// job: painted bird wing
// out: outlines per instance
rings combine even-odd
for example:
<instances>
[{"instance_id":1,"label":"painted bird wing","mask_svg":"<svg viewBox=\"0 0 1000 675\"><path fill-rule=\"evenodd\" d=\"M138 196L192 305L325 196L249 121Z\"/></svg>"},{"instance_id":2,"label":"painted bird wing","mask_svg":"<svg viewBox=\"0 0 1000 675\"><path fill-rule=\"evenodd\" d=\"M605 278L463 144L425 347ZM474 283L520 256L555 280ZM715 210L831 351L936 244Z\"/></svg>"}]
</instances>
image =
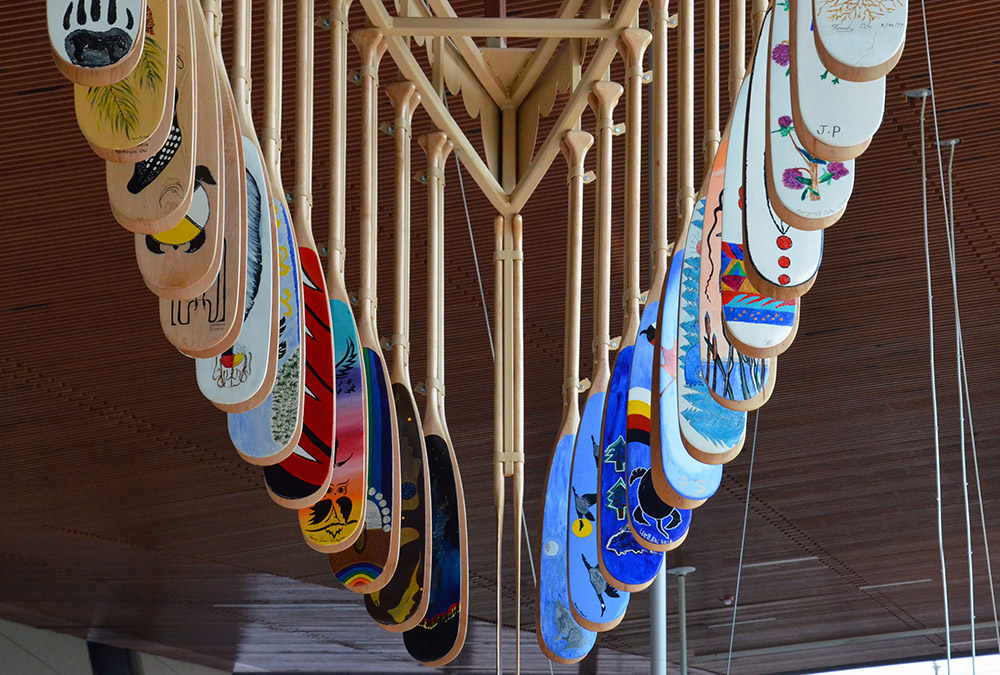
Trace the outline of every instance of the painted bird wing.
<instances>
[{"instance_id":1,"label":"painted bird wing","mask_svg":"<svg viewBox=\"0 0 1000 675\"><path fill-rule=\"evenodd\" d=\"M244 317L244 321L249 314L253 306L260 286L262 270L261 218L262 214L260 206L261 196L260 190L250 171L246 171L248 217L246 294Z\"/></svg>"}]
</instances>

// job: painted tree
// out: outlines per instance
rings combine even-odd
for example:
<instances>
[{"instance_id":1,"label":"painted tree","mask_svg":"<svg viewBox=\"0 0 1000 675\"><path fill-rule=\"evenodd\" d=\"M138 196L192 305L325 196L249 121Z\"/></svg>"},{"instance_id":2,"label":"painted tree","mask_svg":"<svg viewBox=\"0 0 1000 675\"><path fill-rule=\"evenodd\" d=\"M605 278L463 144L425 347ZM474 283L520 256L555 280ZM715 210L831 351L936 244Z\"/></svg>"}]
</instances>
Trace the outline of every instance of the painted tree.
<instances>
[{"instance_id":1,"label":"painted tree","mask_svg":"<svg viewBox=\"0 0 1000 675\"><path fill-rule=\"evenodd\" d=\"M615 484L610 489L606 494L606 507L615 511L617 519L620 521L625 519L627 510L627 489L623 478L619 477Z\"/></svg>"},{"instance_id":2,"label":"painted tree","mask_svg":"<svg viewBox=\"0 0 1000 675\"><path fill-rule=\"evenodd\" d=\"M604 463L614 463L616 473L622 473L625 471L626 459L626 443L623 437L619 435L616 440L605 449L604 458Z\"/></svg>"}]
</instances>

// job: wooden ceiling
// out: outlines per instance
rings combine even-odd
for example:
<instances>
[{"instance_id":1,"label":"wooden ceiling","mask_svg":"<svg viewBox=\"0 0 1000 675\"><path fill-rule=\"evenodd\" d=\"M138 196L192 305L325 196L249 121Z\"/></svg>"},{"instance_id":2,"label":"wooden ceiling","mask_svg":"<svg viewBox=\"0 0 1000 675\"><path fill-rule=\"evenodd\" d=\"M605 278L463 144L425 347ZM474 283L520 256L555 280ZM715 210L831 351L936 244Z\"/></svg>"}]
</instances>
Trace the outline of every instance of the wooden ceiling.
<instances>
[{"instance_id":1,"label":"wooden ceiling","mask_svg":"<svg viewBox=\"0 0 1000 675\"><path fill-rule=\"evenodd\" d=\"M199 395L191 365L160 334L156 302L144 287L134 262L131 236L116 225L107 206L102 162L91 154L74 121L71 86L52 65L39 1L9 0L0 6L1 179L9 226L0 277L3 348L0 357L3 498L0 511L0 617L236 671L413 672L399 637L374 629L356 595L337 588L325 559L302 544L294 515L270 502L258 469L239 461L228 440L224 417ZM868 663L942 657L944 621L935 513L935 473L920 186L919 110L902 92L929 85L919 3L911 2L908 49L888 80L885 122L858 165L855 193L845 217L828 233L821 277L807 297L798 339L783 358L776 393L760 415L755 441L727 467L720 492L696 512L688 541L667 562L697 567L687 583L691 661L700 673L725 673L736 574L751 456L755 457L732 672L799 672ZM1000 4L978 0L931 4L928 15L941 138L961 138L954 165L958 280L987 528L997 546L1000 460L1000 367L996 319L1000 312L1000 236L995 207L1000 174ZM466 650L449 672L481 672L493 669L495 521L492 500L492 368L487 330L455 163L447 167L447 358L449 421L464 478L469 515L472 623ZM525 209L526 514L532 543L538 539L541 485L560 415L566 191L562 162L558 161ZM930 212L947 566L952 626L969 624L969 599L959 448L954 323L936 157L931 146ZM636 594L621 626L599 638L598 672L643 672L648 654L648 594ZM318 37L315 223L317 241L327 235L329 47L322 31ZM382 332L391 332L391 138L381 140L380 267ZM468 206L488 304L492 305L492 210L464 173ZM285 0L284 184L293 185L294 1ZM356 288L357 133L352 127L348 180L348 288ZM413 269L413 377L423 379L425 274ZM533 638L532 575L524 564L525 672L549 672ZM980 621L992 620L980 524L973 517L976 605ZM510 15L551 16L556 0L507 0ZM415 253L425 248L425 196L419 187L413 191ZM509 560L503 583L505 636L513 640L514 578ZM678 659L675 585L670 581L670 661ZM621 226L615 225L613 298L621 293ZM261 119L263 54L256 56L254 111ZM590 331L592 286L584 279L583 328ZM454 2L460 15L482 14L480 0ZM996 651L993 630L982 629L978 651ZM970 651L969 631L952 635L956 654ZM431 128L425 113L417 112L415 136ZM384 84L396 78L388 56L380 73ZM360 3L353 3L351 25L363 24ZM592 222L592 190L587 190L587 223ZM263 25L263 3L257 1L254 21ZM360 91L351 86L349 104L356 109ZM728 59L725 16L722 60ZM593 254L588 232L584 260ZM509 520L505 550L512 550Z\"/></svg>"}]
</instances>

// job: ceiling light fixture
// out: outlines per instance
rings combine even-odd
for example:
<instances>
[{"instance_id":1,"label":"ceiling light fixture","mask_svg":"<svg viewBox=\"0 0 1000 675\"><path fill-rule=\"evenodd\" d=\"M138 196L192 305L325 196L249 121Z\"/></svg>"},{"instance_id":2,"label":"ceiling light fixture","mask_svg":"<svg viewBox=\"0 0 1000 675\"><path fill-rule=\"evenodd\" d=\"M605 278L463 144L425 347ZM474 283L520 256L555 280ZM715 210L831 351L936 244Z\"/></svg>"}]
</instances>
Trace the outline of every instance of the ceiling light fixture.
<instances>
[{"instance_id":1,"label":"ceiling light fixture","mask_svg":"<svg viewBox=\"0 0 1000 675\"><path fill-rule=\"evenodd\" d=\"M818 560L818 556L808 556L806 557L793 558L778 560L744 564L743 569L778 565L791 564Z\"/></svg>"}]
</instances>

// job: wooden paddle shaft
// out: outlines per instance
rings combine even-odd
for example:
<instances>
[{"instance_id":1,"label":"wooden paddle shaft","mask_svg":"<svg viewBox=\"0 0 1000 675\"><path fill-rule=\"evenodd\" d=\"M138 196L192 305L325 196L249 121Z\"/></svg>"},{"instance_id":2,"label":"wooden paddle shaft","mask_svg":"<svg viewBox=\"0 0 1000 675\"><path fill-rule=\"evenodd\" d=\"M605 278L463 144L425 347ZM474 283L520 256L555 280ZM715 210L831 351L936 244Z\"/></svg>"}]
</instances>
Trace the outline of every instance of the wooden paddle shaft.
<instances>
[{"instance_id":1,"label":"wooden paddle shaft","mask_svg":"<svg viewBox=\"0 0 1000 675\"><path fill-rule=\"evenodd\" d=\"M507 262L512 268L513 286L514 360L513 365L514 371L513 408L507 414L513 417L513 487L515 548L516 606L515 632L516 638L516 673L520 674L521 654L520 650L521 622L521 556L523 516L524 474L524 401L523 370L524 355L523 340L523 286L522 221L520 214L515 214L511 219L514 257Z\"/></svg>"},{"instance_id":2,"label":"wooden paddle shaft","mask_svg":"<svg viewBox=\"0 0 1000 675\"><path fill-rule=\"evenodd\" d=\"M752 5L753 44L756 45L759 38L763 21L769 5L769 0L753 0Z\"/></svg>"},{"instance_id":3,"label":"wooden paddle shaft","mask_svg":"<svg viewBox=\"0 0 1000 675\"><path fill-rule=\"evenodd\" d=\"M395 274L393 335L391 339L392 349L392 378L394 382L404 382L409 389L408 367L410 235L410 168L411 122L414 111L420 100L414 84L407 82L396 82L386 87L386 92L396 112L393 128L395 143L395 220L394 255Z\"/></svg>"},{"instance_id":4,"label":"wooden paddle shaft","mask_svg":"<svg viewBox=\"0 0 1000 675\"><path fill-rule=\"evenodd\" d=\"M352 0L334 0L331 4L331 98L330 131L329 220L327 282L329 288L344 289L345 222L346 142L346 107L348 20L347 13Z\"/></svg>"},{"instance_id":5,"label":"wooden paddle shaft","mask_svg":"<svg viewBox=\"0 0 1000 675\"><path fill-rule=\"evenodd\" d=\"M634 343L640 319L640 235L642 192L641 168L642 154L642 94L644 54L653 37L649 31L638 28L629 28L622 31L617 43L617 47L625 62L626 70L626 114L627 120L625 226L624 266L625 272L624 308L626 320L622 344Z\"/></svg>"},{"instance_id":6,"label":"wooden paddle shaft","mask_svg":"<svg viewBox=\"0 0 1000 675\"><path fill-rule=\"evenodd\" d=\"M658 299L667 273L668 255L667 221L668 217L668 134L667 121L669 116L668 105L668 32L669 21L667 0L650 0L653 29L653 102L651 119L652 133L652 170L653 194L651 214L652 219L653 279L649 296Z\"/></svg>"},{"instance_id":7,"label":"wooden paddle shaft","mask_svg":"<svg viewBox=\"0 0 1000 675\"><path fill-rule=\"evenodd\" d=\"M566 288L564 342L563 421L579 420L579 350L582 244L584 168L585 156L595 140L590 133L579 130L566 131L560 146L568 165L569 187L569 206L567 236ZM560 438L576 430L563 428L559 433Z\"/></svg>"},{"instance_id":8,"label":"wooden paddle shaft","mask_svg":"<svg viewBox=\"0 0 1000 675\"><path fill-rule=\"evenodd\" d=\"M282 0L267 0L265 8L265 66L265 92L264 125L261 135L265 160L269 167L273 167L272 180L279 175L280 151L282 69L282 44L283 6ZM280 185L275 185L276 191ZM278 199L276 194L273 198Z\"/></svg>"},{"instance_id":9,"label":"wooden paddle shaft","mask_svg":"<svg viewBox=\"0 0 1000 675\"><path fill-rule=\"evenodd\" d=\"M376 252L377 196L376 174L377 168L377 108L378 66L387 46L379 29L366 28L352 32L352 38L362 58L361 76L362 82L362 174L360 207L361 287L359 302L361 323L371 324L370 320L374 315L374 297L376 286Z\"/></svg>"},{"instance_id":10,"label":"wooden paddle shaft","mask_svg":"<svg viewBox=\"0 0 1000 675\"><path fill-rule=\"evenodd\" d=\"M234 31L233 64L231 70L231 81L234 95L238 107L249 112L249 105L251 84L250 63L250 23L252 16L251 0L237 0L234 4Z\"/></svg>"},{"instance_id":11,"label":"wooden paddle shaft","mask_svg":"<svg viewBox=\"0 0 1000 675\"><path fill-rule=\"evenodd\" d=\"M704 99L705 121L704 144L704 161L706 166L711 166L720 142L720 128L719 99L720 95L719 34L719 0L706 0L705 13Z\"/></svg>"},{"instance_id":12,"label":"wooden paddle shaft","mask_svg":"<svg viewBox=\"0 0 1000 675\"><path fill-rule=\"evenodd\" d=\"M437 361L438 407L441 414L443 427L445 394L444 386L445 376L445 256L444 204L445 166L454 146L450 139L442 148L439 161L440 173L436 178L437 186L437 209L436 220L439 236L437 240L438 250L438 284L437 291L438 309L437 342L438 356Z\"/></svg>"},{"instance_id":13,"label":"wooden paddle shaft","mask_svg":"<svg viewBox=\"0 0 1000 675\"><path fill-rule=\"evenodd\" d=\"M695 200L693 131L694 109L694 23L693 0L680 0L679 18L678 71L679 104L678 109L678 186L677 203L679 224L678 229L689 221Z\"/></svg>"},{"instance_id":14,"label":"wooden paddle shaft","mask_svg":"<svg viewBox=\"0 0 1000 675\"><path fill-rule=\"evenodd\" d=\"M729 22L729 100L731 104L736 100L741 85L746 73L745 64L746 0L730 0Z\"/></svg>"},{"instance_id":15,"label":"wooden paddle shaft","mask_svg":"<svg viewBox=\"0 0 1000 675\"><path fill-rule=\"evenodd\" d=\"M503 513L504 509L505 491L503 463L503 454L505 447L504 384L504 266L502 257L504 250L504 218L498 215L495 219L495 258L494 267L495 289L494 370L494 499L497 523L496 570L497 579L496 592L496 655L497 673L501 672L502 616L501 589Z\"/></svg>"},{"instance_id":16,"label":"wooden paddle shaft","mask_svg":"<svg viewBox=\"0 0 1000 675\"><path fill-rule=\"evenodd\" d=\"M597 120L597 208L595 240L594 303L593 353L595 369L592 386L605 384L608 377L607 368L610 340L609 330L610 260L611 223L613 206L612 173L612 156L613 116L615 107L623 92L621 85L602 79L594 84L589 99Z\"/></svg>"},{"instance_id":17,"label":"wooden paddle shaft","mask_svg":"<svg viewBox=\"0 0 1000 675\"><path fill-rule=\"evenodd\" d=\"M298 236L306 241L310 248L315 248L311 222L312 199L313 127L314 23L314 0L298 0L296 21L297 47L296 78L296 118L295 177L296 183L293 188L294 223L296 223Z\"/></svg>"},{"instance_id":18,"label":"wooden paddle shaft","mask_svg":"<svg viewBox=\"0 0 1000 675\"><path fill-rule=\"evenodd\" d=\"M439 294L441 268L443 264L441 257L442 226L439 187L442 156L451 150L451 143L443 132L435 131L419 138L419 142L427 156L427 197L428 241L427 274L428 285L427 302L427 357L426 370L427 404L429 409L436 409L440 405L443 393L440 385L443 369L440 364L441 356L441 338L440 327L442 312L442 303Z\"/></svg>"}]
</instances>

